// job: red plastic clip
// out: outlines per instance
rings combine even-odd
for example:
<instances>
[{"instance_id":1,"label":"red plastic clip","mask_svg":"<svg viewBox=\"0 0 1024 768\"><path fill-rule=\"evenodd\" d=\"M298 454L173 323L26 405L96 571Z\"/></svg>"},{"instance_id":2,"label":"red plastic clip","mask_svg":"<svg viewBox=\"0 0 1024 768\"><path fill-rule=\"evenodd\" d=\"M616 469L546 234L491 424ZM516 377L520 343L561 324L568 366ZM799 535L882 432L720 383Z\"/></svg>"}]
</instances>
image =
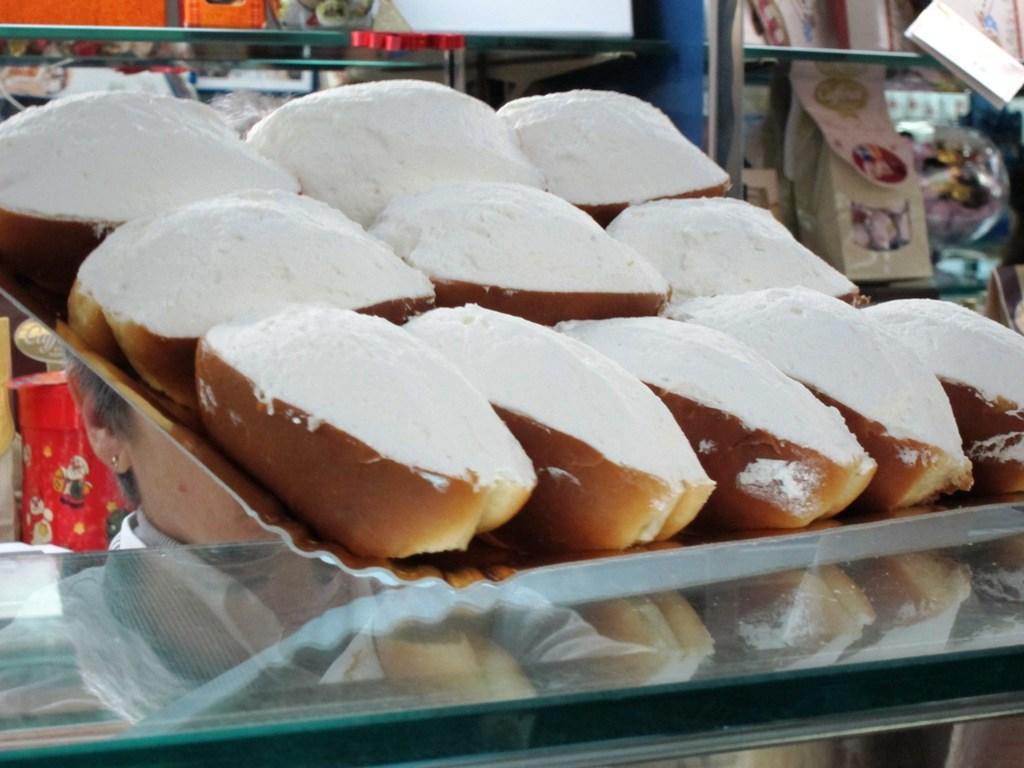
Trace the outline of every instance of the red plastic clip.
<instances>
[{"instance_id":1,"label":"red plastic clip","mask_svg":"<svg viewBox=\"0 0 1024 768\"><path fill-rule=\"evenodd\" d=\"M460 50L466 48L466 39L464 35L460 34L432 34L429 47L438 50Z\"/></svg>"}]
</instances>

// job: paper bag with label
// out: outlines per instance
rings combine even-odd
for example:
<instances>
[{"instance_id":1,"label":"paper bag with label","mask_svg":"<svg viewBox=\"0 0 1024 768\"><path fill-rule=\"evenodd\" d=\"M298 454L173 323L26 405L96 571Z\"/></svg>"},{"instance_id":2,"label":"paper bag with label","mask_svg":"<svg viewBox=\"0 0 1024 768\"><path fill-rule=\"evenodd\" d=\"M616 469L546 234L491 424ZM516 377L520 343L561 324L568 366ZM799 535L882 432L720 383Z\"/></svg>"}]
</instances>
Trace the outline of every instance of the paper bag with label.
<instances>
[{"instance_id":1,"label":"paper bag with label","mask_svg":"<svg viewBox=\"0 0 1024 768\"><path fill-rule=\"evenodd\" d=\"M914 169L912 146L908 140L896 133L888 114L884 94L884 67L798 62L792 68L793 105L787 125L784 163L787 176L792 180L799 235L804 244L855 281L883 281L931 276L931 266L922 196Z\"/></svg>"}]
</instances>

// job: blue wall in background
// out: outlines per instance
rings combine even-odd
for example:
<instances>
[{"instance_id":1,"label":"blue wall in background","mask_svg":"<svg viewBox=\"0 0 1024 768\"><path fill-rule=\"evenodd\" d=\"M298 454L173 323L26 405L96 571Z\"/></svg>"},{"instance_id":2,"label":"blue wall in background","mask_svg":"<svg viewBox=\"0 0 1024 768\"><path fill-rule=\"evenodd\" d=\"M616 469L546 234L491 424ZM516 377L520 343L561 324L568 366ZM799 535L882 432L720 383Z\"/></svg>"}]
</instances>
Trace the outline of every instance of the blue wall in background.
<instances>
[{"instance_id":1,"label":"blue wall in background","mask_svg":"<svg viewBox=\"0 0 1024 768\"><path fill-rule=\"evenodd\" d=\"M668 41L673 49L669 56L641 58L638 63L641 73L634 93L656 104L671 117L685 134L698 145L703 145L704 122L703 107L704 99L705 29L704 0L637 0L634 4L636 37L660 38Z\"/></svg>"}]
</instances>

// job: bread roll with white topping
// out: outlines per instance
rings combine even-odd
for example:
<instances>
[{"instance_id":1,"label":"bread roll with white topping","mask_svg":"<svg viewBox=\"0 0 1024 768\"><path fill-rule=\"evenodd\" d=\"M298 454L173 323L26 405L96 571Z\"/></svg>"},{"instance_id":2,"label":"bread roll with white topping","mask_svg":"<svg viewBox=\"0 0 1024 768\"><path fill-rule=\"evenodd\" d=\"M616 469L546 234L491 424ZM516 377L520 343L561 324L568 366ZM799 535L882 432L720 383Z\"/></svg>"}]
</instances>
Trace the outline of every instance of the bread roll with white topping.
<instances>
[{"instance_id":1,"label":"bread roll with white topping","mask_svg":"<svg viewBox=\"0 0 1024 768\"><path fill-rule=\"evenodd\" d=\"M67 293L80 263L109 230L124 222L214 196L242 190L257 189L299 192L297 179L247 146L210 107L194 101L125 92L107 92L71 96L25 110L0 124L0 263L50 290Z\"/></svg>"},{"instance_id":2,"label":"bread roll with white topping","mask_svg":"<svg viewBox=\"0 0 1024 768\"><path fill-rule=\"evenodd\" d=\"M545 175L549 190L591 214L603 226L607 226L624 208L654 199L670 197L704 197L724 194L730 187L729 175L686 138L660 109L638 98L613 91L577 90L516 99L506 104L497 112L516 132L526 155Z\"/></svg>"},{"instance_id":3,"label":"bread roll with white topping","mask_svg":"<svg viewBox=\"0 0 1024 768\"><path fill-rule=\"evenodd\" d=\"M183 405L195 407L194 357L197 339L216 324L298 302L321 302L402 322L409 314L430 307L434 294L429 280L336 210L309 198L282 192L251 192L205 200L153 218L129 222L104 241L83 263L69 302L70 325L98 353L116 361L122 354L146 383Z\"/></svg>"},{"instance_id":4,"label":"bread roll with white topping","mask_svg":"<svg viewBox=\"0 0 1024 768\"><path fill-rule=\"evenodd\" d=\"M672 537L693 519L714 487L669 411L645 385L616 363L578 341L529 321L474 306L437 310L416 317L405 326L414 335L437 349L458 367L491 402L534 462L538 475L538 487L519 515L493 535L523 550L621 550L636 544Z\"/></svg>"},{"instance_id":5,"label":"bread roll with white topping","mask_svg":"<svg viewBox=\"0 0 1024 768\"><path fill-rule=\"evenodd\" d=\"M628 208L607 227L611 236L630 246L649 261L671 283L673 303L693 298L748 292L752 290L801 286L849 301L859 296L859 290L850 280L804 246L765 209L732 198L707 198L686 200L660 200Z\"/></svg>"},{"instance_id":6,"label":"bread roll with white topping","mask_svg":"<svg viewBox=\"0 0 1024 768\"><path fill-rule=\"evenodd\" d=\"M610 238L590 217L556 196L523 185L481 182L438 186L420 194L393 199L370 231L390 245L412 266L425 272L434 283L438 306L459 306L471 303L551 325L562 320L658 314L667 299L668 285L652 266L628 247Z\"/></svg>"},{"instance_id":7,"label":"bread roll with white topping","mask_svg":"<svg viewBox=\"0 0 1024 768\"><path fill-rule=\"evenodd\" d=\"M877 466L851 434L839 412L822 404L802 385L786 376L765 358L734 338L712 329L662 318L630 318L560 324L556 329L582 341L621 364L662 398L691 442L716 487L699 519L700 524L736 529L797 528L841 512L869 485Z\"/></svg>"},{"instance_id":8,"label":"bread roll with white topping","mask_svg":"<svg viewBox=\"0 0 1024 768\"><path fill-rule=\"evenodd\" d=\"M345 86L322 91L289 102L255 125L248 136L249 144L298 176L304 193L332 205L363 226L369 226L393 197L425 190L438 183L464 181L508 181L543 188L544 178L523 154L513 133L484 102L437 83L411 80L392 80Z\"/></svg>"},{"instance_id":9,"label":"bread roll with white topping","mask_svg":"<svg viewBox=\"0 0 1024 768\"><path fill-rule=\"evenodd\" d=\"M530 460L481 394L437 352L387 320L320 305L291 306L265 318L217 325L205 334L198 348L196 370L203 425L225 452L274 493L320 537L361 556L395 558L466 547L473 536L505 524L525 502L537 480Z\"/></svg>"},{"instance_id":10,"label":"bread roll with white topping","mask_svg":"<svg viewBox=\"0 0 1024 768\"><path fill-rule=\"evenodd\" d=\"M883 303L867 311L868 315L917 354L939 379L949 398L963 441L963 448L973 465L974 493L999 494L1024 491L1024 336L969 309L950 302L931 300L902 300Z\"/></svg>"},{"instance_id":11,"label":"bread roll with white topping","mask_svg":"<svg viewBox=\"0 0 1024 768\"><path fill-rule=\"evenodd\" d=\"M827 404L837 408L860 443L879 465L876 474L856 505L869 510L885 510L926 502L941 494L971 488L971 464L961 449L961 441L950 403L937 378L895 338L885 332L870 316L833 297L805 289L773 289L685 302L672 311L676 317L723 331L753 347L789 376L805 384Z\"/></svg>"}]
</instances>

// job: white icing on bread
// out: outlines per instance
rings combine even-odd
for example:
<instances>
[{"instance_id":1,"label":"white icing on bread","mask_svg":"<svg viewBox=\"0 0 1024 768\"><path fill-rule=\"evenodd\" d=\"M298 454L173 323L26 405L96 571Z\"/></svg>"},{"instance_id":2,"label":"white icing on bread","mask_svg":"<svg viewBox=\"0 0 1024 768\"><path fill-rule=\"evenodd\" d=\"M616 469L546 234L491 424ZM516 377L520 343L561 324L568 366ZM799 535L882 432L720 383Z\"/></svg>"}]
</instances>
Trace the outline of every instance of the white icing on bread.
<instances>
[{"instance_id":1,"label":"white icing on bread","mask_svg":"<svg viewBox=\"0 0 1024 768\"><path fill-rule=\"evenodd\" d=\"M612 239L590 216L558 197L530 187L504 183L466 183L433 187L429 191L392 200L370 232L390 244L398 255L433 278L535 291L668 293L668 285L655 269L629 247Z\"/></svg>"},{"instance_id":2,"label":"white icing on bread","mask_svg":"<svg viewBox=\"0 0 1024 768\"><path fill-rule=\"evenodd\" d=\"M843 275L801 244L766 210L742 201L726 198L655 201L626 209L608 228L608 234L632 247L651 262L671 283L674 302L694 297L738 293L775 287L801 286L834 296L853 294L857 287Z\"/></svg>"},{"instance_id":3,"label":"white icing on bread","mask_svg":"<svg viewBox=\"0 0 1024 768\"><path fill-rule=\"evenodd\" d=\"M249 134L250 145L296 174L305 193L332 205L367 227L394 196L425 190L437 183L469 180L517 182L543 188L543 178L522 153L512 132L485 103L441 85L422 81L393 80L346 86L323 91L289 102L258 123Z\"/></svg>"},{"instance_id":4,"label":"white icing on bread","mask_svg":"<svg viewBox=\"0 0 1024 768\"><path fill-rule=\"evenodd\" d=\"M759 458L747 465L735 478L736 486L751 496L771 503L800 515L808 515L820 506L818 495L822 475L812 466L800 461L786 461L777 459Z\"/></svg>"},{"instance_id":5,"label":"white icing on bread","mask_svg":"<svg viewBox=\"0 0 1024 768\"><path fill-rule=\"evenodd\" d=\"M211 108L194 101L123 92L85 94L57 100L44 107L30 108L0 124L0 207L13 212L41 217L118 223L218 195L248 189L274 189L298 192L298 184L294 177L247 146Z\"/></svg>"},{"instance_id":6,"label":"white icing on bread","mask_svg":"<svg viewBox=\"0 0 1024 768\"><path fill-rule=\"evenodd\" d=\"M915 355L862 312L837 299L805 288L767 290L686 301L671 313L676 317L721 330L752 346L788 375L851 408L866 418L882 424L893 438L914 440L939 448L952 457L965 460L952 408L938 380Z\"/></svg>"},{"instance_id":7,"label":"white icing on bread","mask_svg":"<svg viewBox=\"0 0 1024 768\"><path fill-rule=\"evenodd\" d=\"M215 324L258 312L265 313L293 302L323 302L345 309L359 309L398 299L432 297L433 290L429 280L339 212L312 199L284 192L253 192L205 200L156 217L132 221L115 231L86 259L79 271L79 287L113 317L134 322L165 337L198 337Z\"/></svg>"},{"instance_id":8,"label":"white icing on bread","mask_svg":"<svg viewBox=\"0 0 1024 768\"><path fill-rule=\"evenodd\" d=\"M972 387L991 403L1002 398L1024 408L1024 336L965 307L946 301L914 299L882 303L865 310L866 314L909 347L942 379Z\"/></svg>"},{"instance_id":9,"label":"white icing on bread","mask_svg":"<svg viewBox=\"0 0 1024 768\"><path fill-rule=\"evenodd\" d=\"M577 340L528 321L472 305L455 309L437 309L412 319L406 326L411 333L435 347L463 371L493 404L585 442L612 462L651 474L678 490L685 484L710 482L670 411L650 389L618 364Z\"/></svg>"},{"instance_id":10,"label":"white icing on bread","mask_svg":"<svg viewBox=\"0 0 1024 768\"><path fill-rule=\"evenodd\" d=\"M586 343L617 362L646 383L733 416L751 430L762 430L778 438L815 451L839 464L872 463L870 459L847 427L839 412L824 405L803 386L784 374L764 357L736 339L713 329L662 318L625 318L619 319L561 323L557 329Z\"/></svg>"},{"instance_id":11,"label":"white icing on bread","mask_svg":"<svg viewBox=\"0 0 1024 768\"><path fill-rule=\"evenodd\" d=\"M517 132L524 152L545 175L551 192L576 204L640 203L647 200L725 186L729 181L728 175L679 132L668 116L652 105L638 98L611 91L575 90L567 92L517 99L503 106L498 113Z\"/></svg>"},{"instance_id":12,"label":"white icing on bread","mask_svg":"<svg viewBox=\"0 0 1024 768\"><path fill-rule=\"evenodd\" d=\"M486 485L501 478L525 487L533 486L535 476L529 458L482 395L457 370L436 351L386 320L321 305L293 305L263 319L217 325L207 333L201 344L252 382L258 399L270 405L274 398L304 411L320 423L328 424L365 443L384 457L418 469Z\"/></svg>"}]
</instances>

